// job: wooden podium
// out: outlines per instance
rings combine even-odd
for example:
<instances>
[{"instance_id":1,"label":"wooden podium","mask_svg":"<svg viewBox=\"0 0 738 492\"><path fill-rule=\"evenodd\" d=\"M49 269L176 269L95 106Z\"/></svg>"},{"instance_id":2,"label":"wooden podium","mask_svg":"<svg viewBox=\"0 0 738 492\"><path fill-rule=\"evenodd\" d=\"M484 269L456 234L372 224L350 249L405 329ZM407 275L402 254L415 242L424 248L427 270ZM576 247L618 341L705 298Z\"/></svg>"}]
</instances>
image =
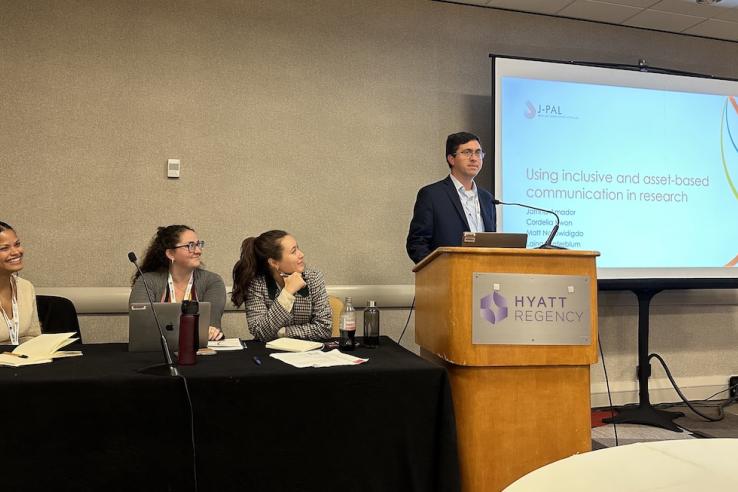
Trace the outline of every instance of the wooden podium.
<instances>
[{"instance_id":1,"label":"wooden podium","mask_svg":"<svg viewBox=\"0 0 738 492\"><path fill-rule=\"evenodd\" d=\"M591 449L590 364L597 362L597 289L595 260L599 253L586 251L492 248L443 247L437 249L415 267L416 317L416 341L421 348L421 356L445 365L450 376L457 426L462 488L464 492L499 491L520 477L549 463ZM585 276L589 278L590 340L589 345L497 345L472 343L472 277L475 272L518 274Z\"/></svg>"}]
</instances>

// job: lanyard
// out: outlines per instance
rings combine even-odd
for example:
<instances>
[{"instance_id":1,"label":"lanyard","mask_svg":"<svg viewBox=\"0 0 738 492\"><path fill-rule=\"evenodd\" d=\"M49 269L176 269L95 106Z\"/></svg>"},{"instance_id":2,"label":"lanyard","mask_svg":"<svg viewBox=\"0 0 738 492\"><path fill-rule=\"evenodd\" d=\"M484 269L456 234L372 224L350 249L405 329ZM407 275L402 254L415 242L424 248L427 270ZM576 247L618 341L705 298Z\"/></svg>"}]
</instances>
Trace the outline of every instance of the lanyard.
<instances>
[{"instance_id":1,"label":"lanyard","mask_svg":"<svg viewBox=\"0 0 738 492\"><path fill-rule=\"evenodd\" d=\"M168 275L168 283L170 302L175 303L177 302L176 298L175 289L172 276L171 277L171 271ZM190 277L189 281L184 294L184 300L191 300L191 293L193 285L194 277L194 271ZM162 302L164 302L166 297L166 292L164 292L162 298Z\"/></svg>"},{"instance_id":2,"label":"lanyard","mask_svg":"<svg viewBox=\"0 0 738 492\"><path fill-rule=\"evenodd\" d=\"M17 300L17 295L14 278L11 277L10 284L11 282L11 292L12 318L10 318L0 304L0 308L4 319L7 324L11 343L13 345L19 345L19 312Z\"/></svg>"}]
</instances>

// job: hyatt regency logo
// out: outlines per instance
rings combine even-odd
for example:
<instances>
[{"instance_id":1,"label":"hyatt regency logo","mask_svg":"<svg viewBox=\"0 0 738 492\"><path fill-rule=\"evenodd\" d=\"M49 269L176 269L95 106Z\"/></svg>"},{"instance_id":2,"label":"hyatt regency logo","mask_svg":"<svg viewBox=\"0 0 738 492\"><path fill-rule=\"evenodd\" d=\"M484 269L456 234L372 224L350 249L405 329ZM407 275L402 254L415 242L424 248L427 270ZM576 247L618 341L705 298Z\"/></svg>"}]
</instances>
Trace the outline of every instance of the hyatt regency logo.
<instances>
[{"instance_id":1,"label":"hyatt regency logo","mask_svg":"<svg viewBox=\"0 0 738 492\"><path fill-rule=\"evenodd\" d=\"M493 325L507 318L508 314L508 307L507 300L500 293L495 292L482 298L481 297L480 306L481 316L486 320Z\"/></svg>"}]
</instances>

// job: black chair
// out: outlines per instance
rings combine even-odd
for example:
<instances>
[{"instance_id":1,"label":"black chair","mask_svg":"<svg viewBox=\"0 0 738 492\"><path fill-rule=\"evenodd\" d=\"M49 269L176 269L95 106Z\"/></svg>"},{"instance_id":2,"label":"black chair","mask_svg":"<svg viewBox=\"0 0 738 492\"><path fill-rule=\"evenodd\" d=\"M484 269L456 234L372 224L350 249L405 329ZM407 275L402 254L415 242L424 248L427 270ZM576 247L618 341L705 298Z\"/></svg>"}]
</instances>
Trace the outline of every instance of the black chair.
<instances>
[{"instance_id":1,"label":"black chair","mask_svg":"<svg viewBox=\"0 0 738 492\"><path fill-rule=\"evenodd\" d=\"M42 333L61 333L75 331L79 339L79 343L82 343L81 333L75 305L69 299L57 296L37 295L36 298L38 315L41 326Z\"/></svg>"}]
</instances>

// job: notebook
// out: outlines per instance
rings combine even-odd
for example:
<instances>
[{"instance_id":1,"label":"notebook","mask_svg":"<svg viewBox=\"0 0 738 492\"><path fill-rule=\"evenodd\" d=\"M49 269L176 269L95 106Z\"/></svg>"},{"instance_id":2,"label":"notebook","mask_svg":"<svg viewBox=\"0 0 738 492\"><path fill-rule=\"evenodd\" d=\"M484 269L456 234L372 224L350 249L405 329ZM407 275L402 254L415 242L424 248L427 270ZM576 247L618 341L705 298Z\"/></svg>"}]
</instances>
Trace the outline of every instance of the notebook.
<instances>
[{"instance_id":1,"label":"notebook","mask_svg":"<svg viewBox=\"0 0 738 492\"><path fill-rule=\"evenodd\" d=\"M129 305L129 352L138 352L161 351L160 335L149 303L134 303ZM179 327L179 320L181 312L181 303L167 303L155 302L154 306L168 345L171 351L178 351ZM210 302L199 302L198 348L207 348L211 306Z\"/></svg>"},{"instance_id":2,"label":"notebook","mask_svg":"<svg viewBox=\"0 0 738 492\"><path fill-rule=\"evenodd\" d=\"M481 232L464 232L462 238L461 246L470 247L511 248L526 248L528 235L524 233Z\"/></svg>"},{"instance_id":3,"label":"notebook","mask_svg":"<svg viewBox=\"0 0 738 492\"><path fill-rule=\"evenodd\" d=\"M78 340L76 332L68 332L66 333L56 333L42 334L31 339L19 345L11 352L6 352L0 353L0 366L8 366L17 367L29 365L48 363L52 362L52 359L58 358L79 356L83 355L81 351L61 351L60 349Z\"/></svg>"}]
</instances>

